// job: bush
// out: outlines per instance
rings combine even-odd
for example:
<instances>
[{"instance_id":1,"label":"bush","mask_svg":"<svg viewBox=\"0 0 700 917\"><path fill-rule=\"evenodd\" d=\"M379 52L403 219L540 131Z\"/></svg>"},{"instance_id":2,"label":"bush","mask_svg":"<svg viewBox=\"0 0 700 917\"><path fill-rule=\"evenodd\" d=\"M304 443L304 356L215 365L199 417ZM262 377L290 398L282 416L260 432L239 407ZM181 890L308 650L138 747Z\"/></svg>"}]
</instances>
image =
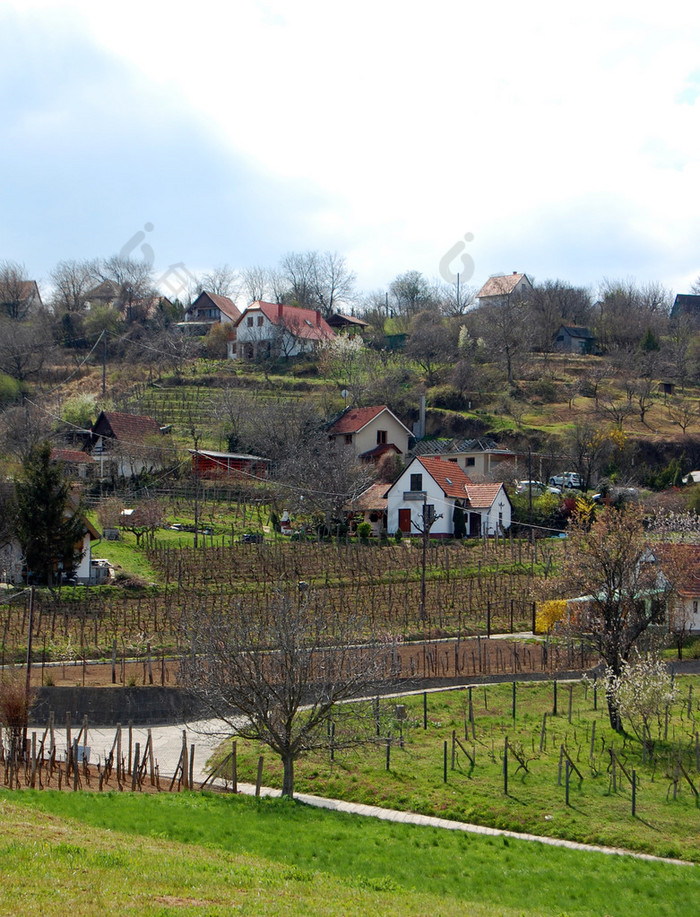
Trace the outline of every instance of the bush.
<instances>
[{"instance_id":1,"label":"bush","mask_svg":"<svg viewBox=\"0 0 700 917\"><path fill-rule=\"evenodd\" d=\"M357 534L360 539L363 543L367 543L372 533L372 527L371 523L367 522L360 522L357 527Z\"/></svg>"},{"instance_id":2,"label":"bush","mask_svg":"<svg viewBox=\"0 0 700 917\"><path fill-rule=\"evenodd\" d=\"M450 385L439 385L428 390L427 397L427 404L431 407L441 408L458 411L465 410L467 406L467 401L457 389Z\"/></svg>"}]
</instances>

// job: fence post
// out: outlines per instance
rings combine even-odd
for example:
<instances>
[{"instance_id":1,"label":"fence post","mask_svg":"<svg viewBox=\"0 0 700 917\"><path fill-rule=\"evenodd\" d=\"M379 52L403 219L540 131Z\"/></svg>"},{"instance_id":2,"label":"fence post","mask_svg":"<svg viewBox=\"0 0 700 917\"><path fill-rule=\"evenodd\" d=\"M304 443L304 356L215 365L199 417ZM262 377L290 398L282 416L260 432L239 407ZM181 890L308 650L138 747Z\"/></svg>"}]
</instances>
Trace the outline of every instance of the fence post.
<instances>
[{"instance_id":1,"label":"fence post","mask_svg":"<svg viewBox=\"0 0 700 917\"><path fill-rule=\"evenodd\" d=\"M632 769L632 816L635 817L636 815L636 770Z\"/></svg>"},{"instance_id":2,"label":"fence post","mask_svg":"<svg viewBox=\"0 0 700 917\"><path fill-rule=\"evenodd\" d=\"M447 784L447 771L448 749L448 743L446 739L443 744L443 782Z\"/></svg>"},{"instance_id":3,"label":"fence post","mask_svg":"<svg viewBox=\"0 0 700 917\"><path fill-rule=\"evenodd\" d=\"M425 731L427 728L427 692L423 692L423 727Z\"/></svg>"},{"instance_id":4,"label":"fence post","mask_svg":"<svg viewBox=\"0 0 700 917\"><path fill-rule=\"evenodd\" d=\"M262 782L263 764L263 756L260 756L258 762L256 782L255 796L258 797L260 796Z\"/></svg>"}]
</instances>

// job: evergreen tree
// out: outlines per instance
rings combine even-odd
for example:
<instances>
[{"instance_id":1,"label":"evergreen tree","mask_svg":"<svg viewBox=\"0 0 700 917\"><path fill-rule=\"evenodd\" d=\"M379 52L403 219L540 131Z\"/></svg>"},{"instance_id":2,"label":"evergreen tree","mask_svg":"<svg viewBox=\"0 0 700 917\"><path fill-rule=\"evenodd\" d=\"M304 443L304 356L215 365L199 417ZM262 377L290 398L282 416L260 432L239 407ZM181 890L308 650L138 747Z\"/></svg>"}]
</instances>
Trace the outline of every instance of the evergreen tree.
<instances>
[{"instance_id":1,"label":"evergreen tree","mask_svg":"<svg viewBox=\"0 0 700 917\"><path fill-rule=\"evenodd\" d=\"M15 486L17 512L16 517L16 535L25 556L27 571L32 573L34 582L52 583L55 570L60 562L66 575L71 575L80 562L84 529L81 506L72 506L70 498L70 485L64 477L60 464L51 462L51 445L47 442L43 442L32 449L24 463L21 477Z\"/></svg>"}]
</instances>

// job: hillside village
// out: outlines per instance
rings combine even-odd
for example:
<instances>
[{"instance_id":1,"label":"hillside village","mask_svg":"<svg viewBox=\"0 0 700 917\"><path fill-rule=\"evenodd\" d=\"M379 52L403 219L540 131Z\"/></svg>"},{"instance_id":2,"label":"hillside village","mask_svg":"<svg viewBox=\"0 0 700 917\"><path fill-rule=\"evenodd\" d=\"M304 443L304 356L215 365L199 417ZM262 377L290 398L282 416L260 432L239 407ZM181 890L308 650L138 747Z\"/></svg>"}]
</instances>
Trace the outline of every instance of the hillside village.
<instances>
[{"instance_id":1,"label":"hillside village","mask_svg":"<svg viewBox=\"0 0 700 917\"><path fill-rule=\"evenodd\" d=\"M263 501L277 531L370 536L421 536L428 517L430 538L483 538L511 530L544 538L564 531L577 501L640 501L661 519L696 511L699 500L692 473L700 466L700 293L672 294L663 287L605 280L595 293L559 280L538 282L523 272L491 276L478 288L454 287L409 271L393 280L385 293L359 294L345 260L337 254L311 252L288 255L277 270L222 268L165 297L145 264L120 258L58 264L44 295L22 266L6 261L0 270L2 423L0 437L8 489L32 446L47 440L73 489L93 506L118 498L132 512L153 492L226 484ZM26 575L22 552L5 525L5 579L21 582Z\"/></svg>"}]
</instances>

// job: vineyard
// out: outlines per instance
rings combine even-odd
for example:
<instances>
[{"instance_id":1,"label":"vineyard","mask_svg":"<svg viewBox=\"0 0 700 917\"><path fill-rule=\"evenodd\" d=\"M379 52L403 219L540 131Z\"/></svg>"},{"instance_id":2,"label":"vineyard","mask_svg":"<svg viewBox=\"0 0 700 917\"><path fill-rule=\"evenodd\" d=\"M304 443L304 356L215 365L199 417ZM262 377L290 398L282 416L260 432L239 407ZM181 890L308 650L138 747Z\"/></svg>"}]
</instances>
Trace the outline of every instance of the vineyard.
<instances>
[{"instance_id":1,"label":"vineyard","mask_svg":"<svg viewBox=\"0 0 700 917\"><path fill-rule=\"evenodd\" d=\"M349 543L319 543L207 544L196 549L155 542L145 552L151 567L159 573L160 584L147 587L78 587L18 593L0 604L0 664L25 663L31 622L33 664L57 663L83 665L83 683L88 663L101 662L111 670L106 682L125 683L129 678L148 683L174 683L178 659L184 650L182 622L186 616L217 613L237 602L252 615L269 607L281 592L304 590L306 602L340 620L351 613L362 617L368 637L379 635L397 647L391 667L403 676L452 677L469 672L550 671L555 664L583 664L582 650L541 647L491 646L481 638L532 630L538 580L551 569L556 543L535 545L507 538L496 543L428 544L425 560L425 601L422 605L423 570L421 545L410 543L380 547Z\"/></svg>"}]
</instances>

